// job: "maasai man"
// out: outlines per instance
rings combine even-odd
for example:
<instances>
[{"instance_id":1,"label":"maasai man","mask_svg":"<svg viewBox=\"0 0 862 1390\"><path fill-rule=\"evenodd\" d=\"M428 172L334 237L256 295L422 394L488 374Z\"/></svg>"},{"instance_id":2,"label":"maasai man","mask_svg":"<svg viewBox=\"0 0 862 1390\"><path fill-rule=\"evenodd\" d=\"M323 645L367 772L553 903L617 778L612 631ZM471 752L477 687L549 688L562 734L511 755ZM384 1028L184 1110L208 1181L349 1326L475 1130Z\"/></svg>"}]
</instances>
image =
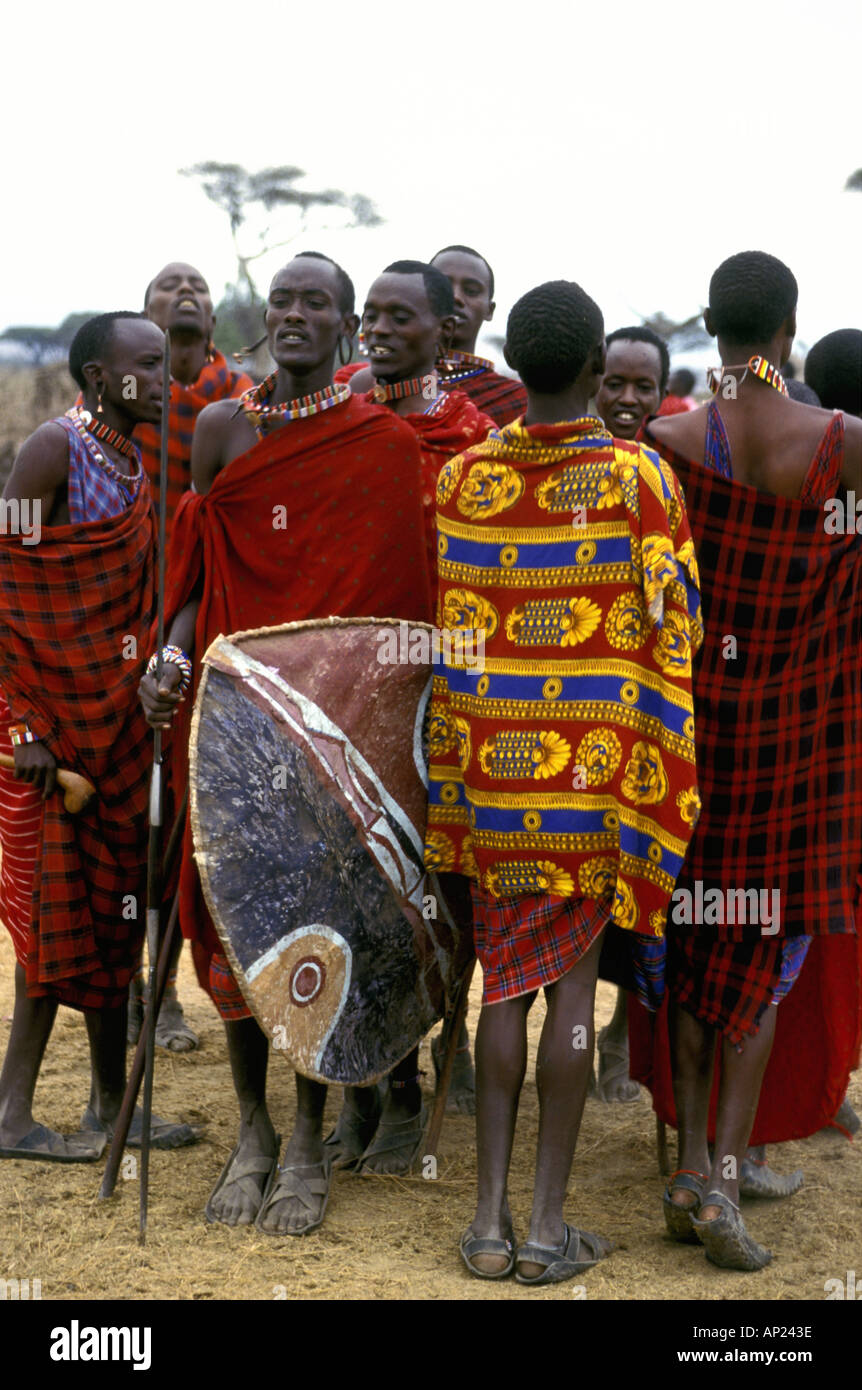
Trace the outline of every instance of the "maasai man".
<instances>
[{"instance_id":1,"label":"maasai man","mask_svg":"<svg viewBox=\"0 0 862 1390\"><path fill-rule=\"evenodd\" d=\"M83 394L83 406L41 426L22 446L4 491L0 565L3 622L0 628L0 751L14 755L15 773L0 772L0 913L12 935L16 954L14 1015L0 1086L0 1156L65 1162L97 1159L119 1111L125 1087L126 997L141 948L144 920L150 741L135 695L155 618L155 519L140 455L129 437L138 423L160 420L164 334L140 314L113 312L84 323L70 346L69 367ZM91 1095L80 1134L66 1138L32 1119L32 1098L59 1002L84 1012L91 1052ZM87 776L97 791L84 810L68 815L56 791L58 766ZM161 1148L194 1141L192 1130L153 1119L153 1142ZM7 519L31 514L37 532L13 534ZM128 1142L140 1144L142 1122L138 1111Z\"/></svg>"},{"instance_id":2,"label":"maasai man","mask_svg":"<svg viewBox=\"0 0 862 1390\"><path fill-rule=\"evenodd\" d=\"M707 407L648 425L647 438L680 475L702 570L706 638L695 684L697 749L703 806L669 919L670 1044L680 1163L664 1197L668 1229L679 1240L701 1239L712 1263L755 1271L772 1257L747 1234L737 1206L747 1144L809 1135L836 1113L858 1053L860 1009L858 947L855 930L862 851L862 643L858 629L862 589L862 535L832 526L841 484L862 494L862 423L789 400L780 372L794 338L797 284L788 268L770 255L747 251L724 262L712 276L705 322L723 361L716 400ZM632 1070L653 1085L657 1110L664 1119L669 1110L661 1059L633 1035ZM709 1155L710 1101L718 1055L720 1062L712 1160ZM781 1183L768 1186L763 1195L779 1195ZM799 1173L783 1189L799 1186Z\"/></svg>"},{"instance_id":3,"label":"maasai man","mask_svg":"<svg viewBox=\"0 0 862 1390\"><path fill-rule=\"evenodd\" d=\"M669 355L666 343L650 329L642 326L631 326L617 329L606 337L606 368L596 399L597 412L608 431L617 437L632 440L641 439L644 420L659 409L667 386L669 366ZM628 1102L638 1099L639 1088L629 1075L628 1020L628 991L620 987L617 991L617 1001L611 1020L599 1033L597 1041L598 1064L597 1077L591 1078L590 1093L607 1102Z\"/></svg>"},{"instance_id":4,"label":"maasai man","mask_svg":"<svg viewBox=\"0 0 862 1390\"><path fill-rule=\"evenodd\" d=\"M298 255L273 278L266 311L267 343L278 370L236 403L215 403L200 416L191 460L194 490L183 499L175 519L169 574L170 643L200 658L218 634L329 615L394 617L428 621L431 605L423 551L424 536L416 436L395 414L331 384L338 343L349 348L357 325L351 279L330 258L309 252ZM269 1041L244 1003L204 904L187 827L181 874L181 921L184 933L194 939L197 968L224 1022L240 1116L239 1138L205 1210L209 1220L235 1226L253 1221L267 1234L303 1234L321 1224L328 1199L332 1157L323 1150L321 1126L327 1087L297 1075L297 1124L264 1205L262 1195L278 1163L277 1138L265 1103ZM151 677L141 683L142 702L153 727L167 727L178 705L181 664L169 664L158 692ZM377 1091L373 1088L351 1090L346 1101L363 1149L377 1125ZM178 788L186 778L190 708L183 706L173 736L174 778ZM286 528L273 529L274 509L286 515Z\"/></svg>"},{"instance_id":5,"label":"maasai man","mask_svg":"<svg viewBox=\"0 0 862 1390\"><path fill-rule=\"evenodd\" d=\"M216 322L208 283L197 269L185 263L177 262L166 265L147 286L143 309L148 318L171 336L171 390L169 422L166 521L168 541L174 514L184 492L189 488L192 441L197 416L210 403L236 397L253 385L250 376L229 367L224 355L216 350L211 337ZM185 1020L176 989L177 968L183 937L177 936L157 1025L156 1044L173 1051L186 1052L198 1046L198 1038ZM159 505L160 432L155 427L143 425L136 433L157 510ZM128 1042L136 1043L142 1020L143 970L135 978L130 995Z\"/></svg>"},{"instance_id":6,"label":"maasai man","mask_svg":"<svg viewBox=\"0 0 862 1390\"><path fill-rule=\"evenodd\" d=\"M455 328L446 362L439 373L445 390L454 385L471 397L481 411L492 418L497 425L507 424L525 412L528 397L521 382L497 373L491 360L476 356L477 339L483 323L491 322L494 312L494 275L489 263L476 251L463 245L454 245L437 252L430 262L450 280L454 298Z\"/></svg>"},{"instance_id":7,"label":"maasai man","mask_svg":"<svg viewBox=\"0 0 862 1390\"><path fill-rule=\"evenodd\" d=\"M374 386L368 397L380 400L408 421L419 439L422 463L422 499L426 524L426 553L433 594L436 586L437 552L435 493L439 471L449 458L483 439L495 425L457 386L443 391L436 365L446 357L455 325L455 301L450 282L440 269L410 259L390 264L369 289L361 322L370 359L370 373L356 374L349 379L352 391ZM423 1123L417 1052L413 1053L391 1073L388 1098L374 1143L362 1158L362 1172L407 1173L422 1136ZM471 1114L475 1112L475 1079L465 1023L458 1039L449 1095L449 1109ZM356 1157L343 1130L343 1116L333 1137L344 1163ZM438 1077L442 1060L436 1039L431 1049Z\"/></svg>"},{"instance_id":8,"label":"maasai man","mask_svg":"<svg viewBox=\"0 0 862 1390\"><path fill-rule=\"evenodd\" d=\"M607 429L616 437L631 440L638 439L645 417L657 412L667 389L669 366L669 355L666 343L650 329L642 326L631 326L616 330L607 336L607 365L596 399L596 408Z\"/></svg>"},{"instance_id":9,"label":"maasai man","mask_svg":"<svg viewBox=\"0 0 862 1390\"><path fill-rule=\"evenodd\" d=\"M804 382L817 393L823 407L862 418L862 331L855 329L843 329L827 334L812 346L807 355L804 368Z\"/></svg>"},{"instance_id":10,"label":"maasai man","mask_svg":"<svg viewBox=\"0 0 862 1390\"><path fill-rule=\"evenodd\" d=\"M503 1278L516 1266L519 1282L545 1285L581 1274L609 1252L608 1241L565 1223L563 1205L591 1067L594 999L600 938L610 919L629 944L638 995L654 1008L662 985L663 923L697 807L691 688L691 655L702 639L695 559L680 489L668 467L638 444L615 440L587 410L605 366L602 313L578 285L557 281L532 290L515 305L508 320L505 356L528 390L527 415L443 467L437 489L440 546L438 620L440 626L481 628L485 636L485 669L482 675L449 662L435 684L430 717L431 761L426 866L458 872L471 880L476 951L485 977L476 1046L478 1205L460 1250L468 1269L478 1277ZM538 988L546 990L547 1012L536 1065L541 1120L529 1241L517 1250L507 1198L507 1176L526 1058L526 1017Z\"/></svg>"}]
</instances>

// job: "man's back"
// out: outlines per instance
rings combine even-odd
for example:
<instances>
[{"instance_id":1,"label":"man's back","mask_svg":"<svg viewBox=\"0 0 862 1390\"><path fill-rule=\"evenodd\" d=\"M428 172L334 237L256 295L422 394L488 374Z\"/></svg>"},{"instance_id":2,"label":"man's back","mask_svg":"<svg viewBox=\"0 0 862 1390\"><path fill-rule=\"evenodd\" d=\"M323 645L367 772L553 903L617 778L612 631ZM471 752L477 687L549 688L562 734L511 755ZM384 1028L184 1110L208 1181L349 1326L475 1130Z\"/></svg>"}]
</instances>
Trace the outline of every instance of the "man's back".
<instances>
[{"instance_id":1,"label":"man's back","mask_svg":"<svg viewBox=\"0 0 862 1390\"><path fill-rule=\"evenodd\" d=\"M659 450L664 442L676 453L695 462L704 464L710 410L718 411L727 436L734 480L762 491L790 498L800 497L807 473L833 418L832 412L800 404L764 388L739 394L736 400L719 398L711 405L687 414L653 420L649 427L650 439ZM845 418L845 454L841 475L846 487L862 488L862 423Z\"/></svg>"}]
</instances>

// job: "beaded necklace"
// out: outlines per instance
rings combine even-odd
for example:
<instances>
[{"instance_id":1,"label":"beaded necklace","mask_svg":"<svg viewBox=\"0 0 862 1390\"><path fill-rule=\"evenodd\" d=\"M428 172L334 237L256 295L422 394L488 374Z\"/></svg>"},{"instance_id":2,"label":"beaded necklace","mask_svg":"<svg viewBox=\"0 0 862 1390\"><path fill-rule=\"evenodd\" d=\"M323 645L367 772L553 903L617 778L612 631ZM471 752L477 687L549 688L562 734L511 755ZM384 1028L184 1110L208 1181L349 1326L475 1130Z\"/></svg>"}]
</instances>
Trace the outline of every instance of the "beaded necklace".
<instances>
[{"instance_id":1,"label":"beaded necklace","mask_svg":"<svg viewBox=\"0 0 862 1390\"><path fill-rule=\"evenodd\" d=\"M424 395L427 384L431 379L435 392L437 387L437 380L436 373L423 375L390 384L376 382L371 393L375 402L382 404L390 400L397 400L413 395Z\"/></svg>"},{"instance_id":2,"label":"beaded necklace","mask_svg":"<svg viewBox=\"0 0 862 1390\"><path fill-rule=\"evenodd\" d=\"M89 411L73 405L65 414L73 424L91 457L117 485L124 489L130 499L137 492L145 476L136 447L131 440L99 422L94 421ZM93 434L117 448L136 465L136 471L131 474L122 473L94 444ZM116 438L124 443L115 443Z\"/></svg>"},{"instance_id":3,"label":"beaded necklace","mask_svg":"<svg viewBox=\"0 0 862 1390\"><path fill-rule=\"evenodd\" d=\"M464 351L452 350L442 362L444 380L449 384L473 378L489 370L493 370L493 361Z\"/></svg>"},{"instance_id":4,"label":"beaded necklace","mask_svg":"<svg viewBox=\"0 0 862 1390\"><path fill-rule=\"evenodd\" d=\"M275 371L256 386L250 388L240 396L238 406L248 417L258 433L263 422L275 417L285 422L310 417L342 404L349 399L351 393L349 382L329 386L320 391L279 404L266 405L262 402L274 391L277 375Z\"/></svg>"},{"instance_id":5,"label":"beaded necklace","mask_svg":"<svg viewBox=\"0 0 862 1390\"><path fill-rule=\"evenodd\" d=\"M713 394L718 394L725 371L742 371L741 383L749 371L785 396L789 395L785 381L779 370L759 354L755 354L744 364L708 369L707 375L710 388Z\"/></svg>"}]
</instances>

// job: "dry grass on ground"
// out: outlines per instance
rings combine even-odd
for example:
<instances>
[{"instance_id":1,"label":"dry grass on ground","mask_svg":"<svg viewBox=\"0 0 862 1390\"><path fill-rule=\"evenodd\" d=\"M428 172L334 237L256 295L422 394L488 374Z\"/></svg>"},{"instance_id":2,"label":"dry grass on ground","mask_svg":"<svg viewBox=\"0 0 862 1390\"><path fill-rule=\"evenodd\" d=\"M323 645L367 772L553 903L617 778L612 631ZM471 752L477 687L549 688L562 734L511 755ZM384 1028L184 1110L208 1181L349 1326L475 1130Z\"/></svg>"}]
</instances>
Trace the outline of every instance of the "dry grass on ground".
<instances>
[{"instance_id":1,"label":"dry grass on ground","mask_svg":"<svg viewBox=\"0 0 862 1390\"><path fill-rule=\"evenodd\" d=\"M116 1197L105 1203L95 1200L103 1164L65 1167L27 1162L0 1162L0 1278L41 1278L43 1299L503 1299L572 1300L572 1284L534 1290L469 1278L458 1259L457 1242L472 1213L475 1177L473 1120L448 1116L443 1130L438 1180L336 1177L325 1224L309 1237L270 1239L252 1230L205 1226L203 1206L233 1144L235 1110L227 1060L218 1017L196 984L184 951L180 989L190 1021L202 1036L202 1050L179 1058L159 1052L155 1100L160 1114L207 1124L206 1136L194 1149L152 1155L149 1237L144 1250L137 1245L138 1182L120 1181ZM607 1106L588 1100L567 1206L576 1222L617 1241L616 1253L582 1279L588 1299L824 1299L824 1281L860 1267L860 1200L862 1148L832 1131L771 1151L782 1171L804 1167L806 1187L787 1203L745 1205L750 1229L776 1256L770 1268L751 1276L711 1268L699 1248L674 1246L665 1236L650 1103L644 1093L634 1104ZM81 1016L61 1009L36 1092L38 1118L65 1131L77 1128L88 1091L88 1054ZM517 1233L526 1233L537 1119L533 1066L543 1007L539 1000L530 1020L530 1062L513 1162L511 1194ZM293 1118L292 1076L288 1067L276 1054L271 1063L271 1107L276 1124L286 1134ZM0 1047L5 1051L12 1000L13 949L5 930L0 938ZM611 988L601 984L598 1017L606 1021L614 999ZM849 1095L862 1109L862 1084L854 1076ZM326 1116L334 1121L341 1097L335 1088ZM478 986L474 986L471 1019L477 1016ZM426 1043L420 1065L432 1072Z\"/></svg>"}]
</instances>

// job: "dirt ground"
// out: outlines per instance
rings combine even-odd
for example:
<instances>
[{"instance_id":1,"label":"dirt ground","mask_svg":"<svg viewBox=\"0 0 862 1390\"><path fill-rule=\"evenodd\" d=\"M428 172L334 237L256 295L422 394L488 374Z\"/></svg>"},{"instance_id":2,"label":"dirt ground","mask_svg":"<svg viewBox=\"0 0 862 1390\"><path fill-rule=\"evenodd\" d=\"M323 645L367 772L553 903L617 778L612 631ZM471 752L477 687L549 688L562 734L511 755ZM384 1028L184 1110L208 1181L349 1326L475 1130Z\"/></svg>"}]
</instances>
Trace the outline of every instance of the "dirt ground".
<instances>
[{"instance_id":1,"label":"dirt ground","mask_svg":"<svg viewBox=\"0 0 862 1390\"><path fill-rule=\"evenodd\" d=\"M42 1299L276 1299L564 1299L579 1297L571 1283L540 1290L470 1278L459 1261L457 1242L473 1211L476 1145L472 1117L446 1116L437 1180L335 1176L325 1226L305 1238L266 1238L251 1228L235 1230L205 1225L203 1207L233 1144L234 1103L221 1026L212 1006L196 985L186 949L179 987L189 1021L202 1037L201 1050L180 1057L158 1051L154 1101L160 1115L207 1126L204 1137L194 1148L152 1155L148 1241L144 1250L137 1244L138 1182L129 1175L107 1203L96 1200L103 1164L65 1166L13 1161L0 1162L0 1278L40 1279ZM700 1248L674 1245L665 1235L651 1105L644 1091L635 1103L608 1105L588 1100L570 1187L568 1210L579 1225L611 1237L618 1249L582 1280L587 1299L823 1300L825 1281L862 1267L862 1148L833 1131L770 1151L779 1170L805 1169L804 1190L785 1203L745 1203L751 1233L774 1252L773 1265L755 1275L721 1271L708 1265ZM88 1050L81 1015L60 1010L36 1094L36 1117L65 1133L77 1128L88 1094ZM509 1185L516 1232L525 1238L538 1113L533 1069L544 1004L540 998L530 1014L530 1058ZM271 1109L277 1128L289 1132L294 1108L291 1070L276 1053L270 1068ZM0 933L0 1047L5 1052L12 1002L13 951L5 930ZM601 983L596 1020L606 1022L613 1005L613 990ZM430 1102L433 1071L426 1042L420 1059ZM334 1122L340 1102L340 1089L334 1087L326 1116ZM862 1110L862 1083L856 1075L849 1096ZM480 985L474 982L470 1017L477 1018Z\"/></svg>"}]
</instances>

